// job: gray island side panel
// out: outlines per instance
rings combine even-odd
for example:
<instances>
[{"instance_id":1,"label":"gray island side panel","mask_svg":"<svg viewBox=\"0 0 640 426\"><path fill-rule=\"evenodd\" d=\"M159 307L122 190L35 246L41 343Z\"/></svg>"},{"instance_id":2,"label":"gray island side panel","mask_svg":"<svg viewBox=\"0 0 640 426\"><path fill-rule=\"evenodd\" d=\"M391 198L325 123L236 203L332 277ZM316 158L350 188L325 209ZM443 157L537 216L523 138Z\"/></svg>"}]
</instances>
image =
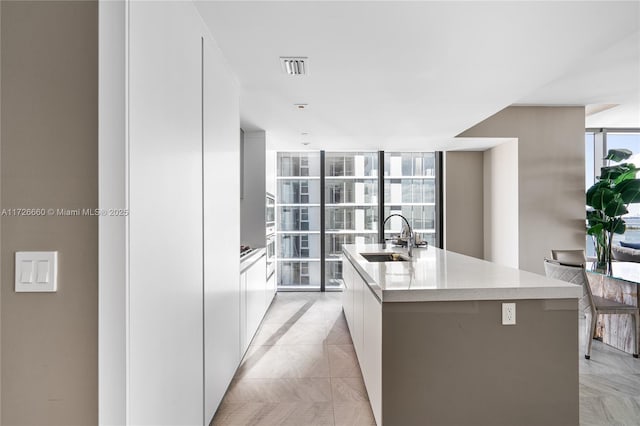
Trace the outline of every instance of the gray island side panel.
<instances>
[{"instance_id":1,"label":"gray island side panel","mask_svg":"<svg viewBox=\"0 0 640 426\"><path fill-rule=\"evenodd\" d=\"M578 336L577 300L573 299L517 300L517 325L501 326L501 301L497 301L382 303L382 407L383 425L579 425Z\"/></svg>"}]
</instances>

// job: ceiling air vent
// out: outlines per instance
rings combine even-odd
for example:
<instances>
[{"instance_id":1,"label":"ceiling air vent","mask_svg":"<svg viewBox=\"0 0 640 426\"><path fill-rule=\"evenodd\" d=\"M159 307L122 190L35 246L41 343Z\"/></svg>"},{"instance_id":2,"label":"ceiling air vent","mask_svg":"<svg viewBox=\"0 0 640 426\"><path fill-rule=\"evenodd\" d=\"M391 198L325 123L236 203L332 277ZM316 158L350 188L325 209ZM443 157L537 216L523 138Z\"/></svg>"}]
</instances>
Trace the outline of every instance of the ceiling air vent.
<instances>
[{"instance_id":1,"label":"ceiling air vent","mask_svg":"<svg viewBox=\"0 0 640 426\"><path fill-rule=\"evenodd\" d=\"M284 72L290 75L306 75L308 72L308 57L280 57L282 68Z\"/></svg>"}]
</instances>

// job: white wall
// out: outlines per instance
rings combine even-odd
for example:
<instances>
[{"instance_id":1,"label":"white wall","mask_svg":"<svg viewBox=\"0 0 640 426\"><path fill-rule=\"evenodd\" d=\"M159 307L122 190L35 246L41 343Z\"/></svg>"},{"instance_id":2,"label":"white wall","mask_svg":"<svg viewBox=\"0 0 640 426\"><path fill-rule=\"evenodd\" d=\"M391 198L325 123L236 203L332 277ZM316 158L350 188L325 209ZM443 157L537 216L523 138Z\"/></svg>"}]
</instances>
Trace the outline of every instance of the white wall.
<instances>
[{"instance_id":1,"label":"white wall","mask_svg":"<svg viewBox=\"0 0 640 426\"><path fill-rule=\"evenodd\" d=\"M100 221L100 423L119 425L208 425L239 361L239 195L239 117L237 84L192 2L109 2L101 5L100 23L101 55L100 94L108 92L100 101L100 207L126 207L131 211L127 221L105 218Z\"/></svg>"},{"instance_id":2,"label":"white wall","mask_svg":"<svg viewBox=\"0 0 640 426\"><path fill-rule=\"evenodd\" d=\"M127 243L128 218L121 216L100 216L99 221L99 327L98 339L99 345L99 424L104 425L126 425L127 388L126 365L127 343L126 339L127 327L128 268ZM127 199L128 165L127 161L128 141L127 136L126 65L127 22L125 2L111 2L99 1L99 208L128 208Z\"/></svg>"},{"instance_id":3,"label":"white wall","mask_svg":"<svg viewBox=\"0 0 640 426\"><path fill-rule=\"evenodd\" d=\"M266 162L265 166L266 172L266 179L265 181L266 191L275 195L277 190L276 188L277 184L277 156L279 140L275 139L268 131L266 134Z\"/></svg>"},{"instance_id":4,"label":"white wall","mask_svg":"<svg viewBox=\"0 0 640 426\"><path fill-rule=\"evenodd\" d=\"M519 264L519 236L518 169L518 141L510 141L487 150L483 154L483 172L484 196L483 204L484 208L484 219L483 223L484 235L484 259L503 265L518 268Z\"/></svg>"},{"instance_id":5,"label":"white wall","mask_svg":"<svg viewBox=\"0 0 640 426\"><path fill-rule=\"evenodd\" d=\"M483 151L451 151L444 153L444 212L445 220L444 225L445 249L477 258L483 258L483 242L484 236L483 213Z\"/></svg>"},{"instance_id":6,"label":"white wall","mask_svg":"<svg viewBox=\"0 0 640 426\"><path fill-rule=\"evenodd\" d=\"M268 149L266 150L265 163L265 187L266 191L274 195L276 194L276 183L277 151ZM268 134L266 138L269 138Z\"/></svg>"}]
</instances>

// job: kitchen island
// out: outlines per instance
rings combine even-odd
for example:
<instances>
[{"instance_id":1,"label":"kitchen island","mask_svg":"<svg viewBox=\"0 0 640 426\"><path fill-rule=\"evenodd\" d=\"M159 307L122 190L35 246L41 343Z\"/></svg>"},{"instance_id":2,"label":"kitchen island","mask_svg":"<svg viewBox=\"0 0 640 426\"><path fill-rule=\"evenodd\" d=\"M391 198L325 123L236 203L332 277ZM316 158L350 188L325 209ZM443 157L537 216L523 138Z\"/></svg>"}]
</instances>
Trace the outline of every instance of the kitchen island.
<instances>
[{"instance_id":1,"label":"kitchen island","mask_svg":"<svg viewBox=\"0 0 640 426\"><path fill-rule=\"evenodd\" d=\"M343 245L343 307L376 421L380 425L578 425L579 404L578 383L578 299L582 294L581 287L436 248L415 249L410 259L402 249L373 244ZM401 253L395 261L371 261L381 257L376 253ZM515 303L515 313L503 314L503 303ZM501 325L510 319L515 319L515 325Z\"/></svg>"}]
</instances>

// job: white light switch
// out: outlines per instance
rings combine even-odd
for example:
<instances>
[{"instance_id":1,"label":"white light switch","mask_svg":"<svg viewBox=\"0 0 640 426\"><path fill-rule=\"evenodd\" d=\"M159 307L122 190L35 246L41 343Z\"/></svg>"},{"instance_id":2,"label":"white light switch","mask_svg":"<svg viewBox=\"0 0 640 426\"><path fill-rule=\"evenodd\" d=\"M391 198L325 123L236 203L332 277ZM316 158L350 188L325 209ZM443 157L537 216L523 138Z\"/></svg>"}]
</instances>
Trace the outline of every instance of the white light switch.
<instances>
[{"instance_id":1,"label":"white light switch","mask_svg":"<svg viewBox=\"0 0 640 426\"><path fill-rule=\"evenodd\" d=\"M20 263L20 282L26 284L31 284L33 280L33 261L28 261L22 260Z\"/></svg>"},{"instance_id":2,"label":"white light switch","mask_svg":"<svg viewBox=\"0 0 640 426\"><path fill-rule=\"evenodd\" d=\"M15 263L15 292L53 292L57 291L57 252L54 251L50 252L16 252Z\"/></svg>"},{"instance_id":3,"label":"white light switch","mask_svg":"<svg viewBox=\"0 0 640 426\"><path fill-rule=\"evenodd\" d=\"M36 282L40 284L44 284L49 282L49 262L47 261L38 261L37 264L37 277Z\"/></svg>"}]
</instances>

